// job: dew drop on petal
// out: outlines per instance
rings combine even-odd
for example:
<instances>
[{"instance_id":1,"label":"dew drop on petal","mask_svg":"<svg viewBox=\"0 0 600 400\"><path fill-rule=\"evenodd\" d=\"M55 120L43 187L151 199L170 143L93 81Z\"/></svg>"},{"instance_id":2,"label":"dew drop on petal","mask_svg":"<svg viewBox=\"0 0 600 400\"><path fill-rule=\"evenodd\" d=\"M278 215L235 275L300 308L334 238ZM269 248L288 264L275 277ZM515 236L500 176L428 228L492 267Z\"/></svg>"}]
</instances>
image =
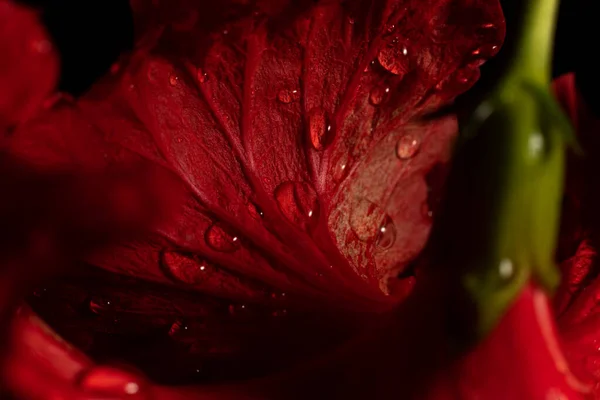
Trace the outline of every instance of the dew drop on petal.
<instances>
[{"instance_id":1,"label":"dew drop on petal","mask_svg":"<svg viewBox=\"0 0 600 400\"><path fill-rule=\"evenodd\" d=\"M360 240L366 242L375 241L381 234L381 228L385 226L385 222L388 218L388 217L385 211L377 205L370 201L365 199L359 199L352 205L349 216L350 227Z\"/></svg>"},{"instance_id":2,"label":"dew drop on petal","mask_svg":"<svg viewBox=\"0 0 600 400\"><path fill-rule=\"evenodd\" d=\"M489 42L494 40L498 35L498 27L493 23L484 23L478 26L475 31L476 35L480 37L484 42Z\"/></svg>"},{"instance_id":3,"label":"dew drop on petal","mask_svg":"<svg viewBox=\"0 0 600 400\"><path fill-rule=\"evenodd\" d=\"M198 68L196 72L196 77L199 83L205 83L207 80L208 82L208 75L202 68Z\"/></svg>"},{"instance_id":4,"label":"dew drop on petal","mask_svg":"<svg viewBox=\"0 0 600 400\"><path fill-rule=\"evenodd\" d=\"M377 245L378 249L383 250L389 249L394 243L396 239L396 229L392 220L388 215L384 221L379 228L379 232L377 240Z\"/></svg>"},{"instance_id":5,"label":"dew drop on petal","mask_svg":"<svg viewBox=\"0 0 600 400\"><path fill-rule=\"evenodd\" d=\"M474 49L471 53L471 65L477 67L482 65L485 61L485 60L490 58L496 55L500 49L499 45L493 44L486 44Z\"/></svg>"},{"instance_id":6,"label":"dew drop on petal","mask_svg":"<svg viewBox=\"0 0 600 400\"><path fill-rule=\"evenodd\" d=\"M177 75L173 74L172 73L169 77L169 82L171 86L175 86L177 85L179 81L179 77Z\"/></svg>"},{"instance_id":7,"label":"dew drop on petal","mask_svg":"<svg viewBox=\"0 0 600 400\"><path fill-rule=\"evenodd\" d=\"M102 315L114 312L116 308L116 304L115 304L114 300L104 298L100 297L92 297L89 302L88 306L91 312L98 315Z\"/></svg>"},{"instance_id":8,"label":"dew drop on petal","mask_svg":"<svg viewBox=\"0 0 600 400\"><path fill-rule=\"evenodd\" d=\"M394 75L402 76L408 72L409 68L408 48L404 45L399 43L394 43L382 49L377 56L378 61L383 68Z\"/></svg>"},{"instance_id":9,"label":"dew drop on petal","mask_svg":"<svg viewBox=\"0 0 600 400\"><path fill-rule=\"evenodd\" d=\"M300 228L306 231L310 230L317 220L319 212L319 204L317 195L315 191L308 183L288 181L279 185L274 192L275 199L280 210L287 220L293 223Z\"/></svg>"},{"instance_id":10,"label":"dew drop on petal","mask_svg":"<svg viewBox=\"0 0 600 400\"><path fill-rule=\"evenodd\" d=\"M209 247L216 251L229 253L237 250L240 246L240 238L234 234L229 232L225 226L218 222L209 227L205 234L205 240Z\"/></svg>"},{"instance_id":11,"label":"dew drop on petal","mask_svg":"<svg viewBox=\"0 0 600 400\"><path fill-rule=\"evenodd\" d=\"M350 162L351 162L347 151L342 151L339 156L332 164L332 172L331 170L333 181L336 183L340 183L348 174L351 168Z\"/></svg>"},{"instance_id":12,"label":"dew drop on petal","mask_svg":"<svg viewBox=\"0 0 600 400\"><path fill-rule=\"evenodd\" d=\"M414 157L419 150L420 146L420 140L416 137L410 134L406 134L401 137L398 141L396 147L396 154L399 159L406 160Z\"/></svg>"},{"instance_id":13,"label":"dew drop on petal","mask_svg":"<svg viewBox=\"0 0 600 400\"><path fill-rule=\"evenodd\" d=\"M480 75L479 68L469 65L458 69L447 78L439 82L436 86L436 90L450 92L451 95L457 95L467 90L476 82Z\"/></svg>"},{"instance_id":14,"label":"dew drop on petal","mask_svg":"<svg viewBox=\"0 0 600 400\"><path fill-rule=\"evenodd\" d=\"M214 270L214 266L203 260L189 255L183 254L180 252L166 250L160 253L160 267L167 276L175 281L187 284L198 284L205 281Z\"/></svg>"},{"instance_id":15,"label":"dew drop on petal","mask_svg":"<svg viewBox=\"0 0 600 400\"><path fill-rule=\"evenodd\" d=\"M312 145L314 149L318 150L322 150L326 142L327 136L331 131L331 126L328 121L325 111L321 108L313 108L308 114L308 127L310 140Z\"/></svg>"},{"instance_id":16,"label":"dew drop on petal","mask_svg":"<svg viewBox=\"0 0 600 400\"><path fill-rule=\"evenodd\" d=\"M370 92L369 96L369 100L372 105L376 106L382 104L386 99L390 91L390 87L375 86Z\"/></svg>"},{"instance_id":17,"label":"dew drop on petal","mask_svg":"<svg viewBox=\"0 0 600 400\"><path fill-rule=\"evenodd\" d=\"M249 213L252 217L253 219L257 220L261 220L264 216L264 212L255 204L250 202L247 204L247 208Z\"/></svg>"}]
</instances>

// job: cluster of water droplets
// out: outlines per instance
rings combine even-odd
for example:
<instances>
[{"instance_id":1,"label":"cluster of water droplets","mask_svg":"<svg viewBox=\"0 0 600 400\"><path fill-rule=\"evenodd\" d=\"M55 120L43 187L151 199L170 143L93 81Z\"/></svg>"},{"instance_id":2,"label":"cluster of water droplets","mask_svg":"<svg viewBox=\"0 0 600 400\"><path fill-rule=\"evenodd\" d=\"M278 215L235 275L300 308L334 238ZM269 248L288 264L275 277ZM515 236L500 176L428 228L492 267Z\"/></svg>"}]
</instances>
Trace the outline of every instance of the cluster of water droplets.
<instances>
[{"instance_id":1,"label":"cluster of water droplets","mask_svg":"<svg viewBox=\"0 0 600 400\"><path fill-rule=\"evenodd\" d=\"M318 198L314 189L308 183L287 181L281 184L276 188L274 195L279 209L286 219L305 231L309 231L316 221L319 210ZM494 43L498 27L491 23L486 23L476 27L475 32L480 41L485 44L473 50L466 64L438 84L435 89L439 91L455 90L472 85L478 76L478 68L484 60L494 55L500 47ZM365 71L367 72L378 66L396 80L400 79L409 72L412 67L410 42L398 33L395 25L388 25L384 33L385 43ZM396 235L396 229L391 218L377 206L378 212L369 207L363 211L360 205L352 211L358 216L350 218L351 227L360 240L375 241L379 249L387 249L393 245ZM330 143L333 130L329 114L322 107L315 107L307 112L306 126L309 142L314 150L321 151ZM218 252L234 252L240 247L239 238L220 223L215 223L205 232L205 240L209 247ZM420 152L421 140L419 136L407 133L398 138L395 148L395 154L400 161L405 162L415 157ZM379 107L387 101L391 94L391 88L385 84L377 84L370 90L368 100L372 107ZM300 101L301 95L299 88L285 87L279 89L275 99L284 106ZM335 182L340 182L347 175L350 165L349 155L345 156L333 163L332 176ZM261 219L264 213L256 206L252 203L248 207L250 215L256 219ZM196 68L196 79L201 85L208 80L208 74L201 68ZM432 212L427 204L423 204L422 212L425 218L432 218ZM170 74L169 83L173 86L179 85L180 79L176 74ZM532 152L536 144L532 143Z\"/></svg>"},{"instance_id":2,"label":"cluster of water droplets","mask_svg":"<svg viewBox=\"0 0 600 400\"><path fill-rule=\"evenodd\" d=\"M436 90L440 92L449 92L454 94L459 93L471 87L479 77L479 67L488 59L494 56L499 51L500 47L496 41L501 39L498 33L498 27L492 23L485 23L475 27L474 32L474 36L483 44L473 49L463 65L455 71L448 77L439 82L436 86Z\"/></svg>"}]
</instances>

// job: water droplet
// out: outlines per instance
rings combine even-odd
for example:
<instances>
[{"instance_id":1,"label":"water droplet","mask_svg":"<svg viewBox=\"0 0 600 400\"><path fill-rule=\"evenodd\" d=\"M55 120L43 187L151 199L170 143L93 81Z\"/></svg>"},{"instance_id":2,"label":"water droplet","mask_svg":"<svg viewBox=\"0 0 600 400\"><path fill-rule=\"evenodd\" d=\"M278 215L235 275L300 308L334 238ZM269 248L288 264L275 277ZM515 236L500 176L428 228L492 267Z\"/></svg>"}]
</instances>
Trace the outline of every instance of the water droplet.
<instances>
[{"instance_id":1,"label":"water droplet","mask_svg":"<svg viewBox=\"0 0 600 400\"><path fill-rule=\"evenodd\" d=\"M495 44L486 44L477 48L471 52L471 58L473 62L469 63L475 67L479 67L485 62L485 60L490 58L496 55L501 47Z\"/></svg>"},{"instance_id":2,"label":"water droplet","mask_svg":"<svg viewBox=\"0 0 600 400\"><path fill-rule=\"evenodd\" d=\"M338 159L333 163L332 172L333 182L337 183L341 182L348 174L351 168L350 165L350 161L348 153L349 152L343 151L340 154Z\"/></svg>"},{"instance_id":3,"label":"water droplet","mask_svg":"<svg viewBox=\"0 0 600 400\"><path fill-rule=\"evenodd\" d=\"M208 245L214 250L221 252L233 252L237 250L240 246L240 242L239 237L229 232L227 228L221 223L217 222L209 227L205 234L205 239Z\"/></svg>"},{"instance_id":4,"label":"water droplet","mask_svg":"<svg viewBox=\"0 0 600 400\"><path fill-rule=\"evenodd\" d=\"M324 110L320 108L313 108L308 115L308 124L310 139L313 146L316 150L320 150L324 147L327 135L331 130L331 125L329 125L328 120L326 114Z\"/></svg>"},{"instance_id":5,"label":"water droplet","mask_svg":"<svg viewBox=\"0 0 600 400\"><path fill-rule=\"evenodd\" d=\"M392 219L388 216L380 227L377 241L377 245L379 249L385 250L390 248L394 243L396 239L396 229Z\"/></svg>"},{"instance_id":6,"label":"water droplet","mask_svg":"<svg viewBox=\"0 0 600 400\"><path fill-rule=\"evenodd\" d=\"M375 86L371 91L369 96L369 100L372 105L376 106L382 104L386 99L390 91L390 87Z\"/></svg>"},{"instance_id":7,"label":"water droplet","mask_svg":"<svg viewBox=\"0 0 600 400\"><path fill-rule=\"evenodd\" d=\"M300 93L299 90L295 89L291 90L287 89L281 89L278 94L277 96L278 100L282 103L287 104L297 101L300 97Z\"/></svg>"},{"instance_id":8,"label":"water droplet","mask_svg":"<svg viewBox=\"0 0 600 400\"><path fill-rule=\"evenodd\" d=\"M382 67L394 75L402 76L408 72L409 66L408 49L405 44L393 43L380 51L377 58Z\"/></svg>"},{"instance_id":9,"label":"water droplet","mask_svg":"<svg viewBox=\"0 0 600 400\"><path fill-rule=\"evenodd\" d=\"M86 392L90 392L107 396L115 396L119 397L125 394L127 398L144 398L143 393L145 386L142 379L138 375L114 367L104 366L96 366L83 374L78 381L81 388Z\"/></svg>"},{"instance_id":10,"label":"water droplet","mask_svg":"<svg viewBox=\"0 0 600 400\"><path fill-rule=\"evenodd\" d=\"M541 153L543 151L544 145L544 137L538 132L534 132L536 133L531 134L529 138L528 145L529 153L531 157L538 157Z\"/></svg>"},{"instance_id":11,"label":"water droplet","mask_svg":"<svg viewBox=\"0 0 600 400\"><path fill-rule=\"evenodd\" d=\"M514 273L514 266L512 260L505 258L500 261L498 270L499 274L502 279L508 279L512 277Z\"/></svg>"},{"instance_id":12,"label":"water droplet","mask_svg":"<svg viewBox=\"0 0 600 400\"><path fill-rule=\"evenodd\" d=\"M381 235L381 228L385 226L385 222L389 218L384 210L377 205L366 199L358 199L352 206L349 218L350 227L360 240L365 242L374 241Z\"/></svg>"},{"instance_id":13,"label":"water droplet","mask_svg":"<svg viewBox=\"0 0 600 400\"><path fill-rule=\"evenodd\" d=\"M386 24L385 29L385 31L389 34L393 33L396 28L395 24Z\"/></svg>"},{"instance_id":14,"label":"water droplet","mask_svg":"<svg viewBox=\"0 0 600 400\"><path fill-rule=\"evenodd\" d=\"M495 32L497 29L496 25L493 23L483 23L476 28L477 33L480 34L487 34L491 32Z\"/></svg>"},{"instance_id":15,"label":"water droplet","mask_svg":"<svg viewBox=\"0 0 600 400\"><path fill-rule=\"evenodd\" d=\"M101 315L114 312L116 307L115 301L109 299L98 297L93 297L89 302L89 307L90 311L97 315Z\"/></svg>"},{"instance_id":16,"label":"water droplet","mask_svg":"<svg viewBox=\"0 0 600 400\"><path fill-rule=\"evenodd\" d=\"M399 139L396 146L396 154L398 158L404 160L409 159L415 156L418 151L420 147L420 142L418 138L410 134L406 134Z\"/></svg>"},{"instance_id":17,"label":"water droplet","mask_svg":"<svg viewBox=\"0 0 600 400\"><path fill-rule=\"evenodd\" d=\"M160 266L165 275L178 282L181 282L187 284L198 284L205 281L215 269L215 267L202 259L192 256L185 255L180 252L167 250L162 252L160 256Z\"/></svg>"},{"instance_id":18,"label":"water droplet","mask_svg":"<svg viewBox=\"0 0 600 400\"><path fill-rule=\"evenodd\" d=\"M177 75L173 74L172 73L169 77L169 82L171 86L176 86L179 82L179 77Z\"/></svg>"},{"instance_id":19,"label":"water droplet","mask_svg":"<svg viewBox=\"0 0 600 400\"><path fill-rule=\"evenodd\" d=\"M476 82L480 75L479 69L469 64L468 66L458 69L447 78L441 81L436 86L437 91L446 91L453 96L463 92L472 86Z\"/></svg>"},{"instance_id":20,"label":"water droplet","mask_svg":"<svg viewBox=\"0 0 600 400\"><path fill-rule=\"evenodd\" d=\"M376 63L375 60L372 60L364 69L364 71L365 73L370 71L371 70L372 70Z\"/></svg>"},{"instance_id":21,"label":"water droplet","mask_svg":"<svg viewBox=\"0 0 600 400\"><path fill-rule=\"evenodd\" d=\"M209 78L207 73L203 71L203 69L202 68L198 68L196 74L197 79L199 83L205 83Z\"/></svg>"},{"instance_id":22,"label":"water droplet","mask_svg":"<svg viewBox=\"0 0 600 400\"><path fill-rule=\"evenodd\" d=\"M495 41L501 40L499 33L498 27L493 23L484 23L475 28L475 34L477 35L481 42L490 43L497 42Z\"/></svg>"},{"instance_id":23,"label":"water droplet","mask_svg":"<svg viewBox=\"0 0 600 400\"><path fill-rule=\"evenodd\" d=\"M287 181L279 185L274 192L275 199L281 212L288 220L307 232L318 219L319 207L318 198L314 189L306 183L300 182Z\"/></svg>"},{"instance_id":24,"label":"water droplet","mask_svg":"<svg viewBox=\"0 0 600 400\"><path fill-rule=\"evenodd\" d=\"M264 216L264 212L256 205L252 203L248 203L247 207L248 209L249 214L256 220L261 220Z\"/></svg>"},{"instance_id":25,"label":"water droplet","mask_svg":"<svg viewBox=\"0 0 600 400\"><path fill-rule=\"evenodd\" d=\"M482 47L475 49L472 53L473 56L480 57L490 57L494 55L499 50L499 46L491 44L491 45L482 46Z\"/></svg>"},{"instance_id":26,"label":"water droplet","mask_svg":"<svg viewBox=\"0 0 600 400\"><path fill-rule=\"evenodd\" d=\"M354 18L349 16L348 18L348 22L350 25L354 25L355 24L355 20Z\"/></svg>"}]
</instances>

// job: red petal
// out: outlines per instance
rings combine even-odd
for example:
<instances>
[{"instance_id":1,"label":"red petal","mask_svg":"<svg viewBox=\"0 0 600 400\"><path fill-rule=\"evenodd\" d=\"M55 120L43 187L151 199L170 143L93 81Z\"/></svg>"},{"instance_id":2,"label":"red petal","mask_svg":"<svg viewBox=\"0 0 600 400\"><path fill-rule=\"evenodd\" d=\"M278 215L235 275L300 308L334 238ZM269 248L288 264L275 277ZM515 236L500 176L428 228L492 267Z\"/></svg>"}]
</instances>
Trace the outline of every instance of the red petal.
<instances>
[{"instance_id":1,"label":"red petal","mask_svg":"<svg viewBox=\"0 0 600 400\"><path fill-rule=\"evenodd\" d=\"M63 335L75 338L79 329L95 332L89 352L101 355L122 354L120 345L132 350L125 356L142 365L149 353L161 360L159 375L171 371L175 378L194 380L194 364L212 354L210 378L221 379L238 363L247 375L272 370L309 356L363 329L362 322L353 312L386 310L404 298L414 283L414 276L398 285L396 277L423 248L431 225L429 203L435 203L435 193L428 193L427 175L447 159L449 145L457 127L452 119L420 126L408 122L413 116L452 99L475 83L481 61L495 52L505 33L499 3L486 1L377 1L303 3L297 7L281 1L281 8L268 8L276 2L256 2L258 14L242 10L234 16L207 13L194 2L161 3L149 11L160 21L148 29L135 53L122 59L120 68L75 103L63 102L15 132L12 151L44 167L107 168L113 164L150 161L177 176L188 198L176 211L177 216L135 243L125 243L86 260L104 269L140 280L95 274L91 268L80 277L47 286L51 291L34 305ZM154 21L141 6L139 21ZM166 343L184 351L165 354ZM188 325L189 337L177 326ZM384 296L396 287L398 296ZM64 310L62 315L51 312L53 308ZM161 316L155 308L167 308ZM183 335L167 336L170 330Z\"/></svg>"},{"instance_id":2,"label":"red petal","mask_svg":"<svg viewBox=\"0 0 600 400\"><path fill-rule=\"evenodd\" d=\"M30 117L41 105L46 96L54 89L58 75L58 58L55 50L44 29L40 24L36 13L27 8L15 5L12 1L2 0L0 4L0 51L3 60L0 66L0 132Z\"/></svg>"},{"instance_id":3,"label":"red petal","mask_svg":"<svg viewBox=\"0 0 600 400\"><path fill-rule=\"evenodd\" d=\"M596 176L599 169L598 156L600 145L597 134L600 130L600 122L589 110L577 90L573 73L557 79L555 86L556 95L571 118L577 130L579 140L586 156L570 159L567 184L566 223L567 229L562 229L563 244L570 242L578 247L572 256L562 264L564 281L556 297L556 303L559 308L559 326L565 343L566 353L574 371L581 377L595 380L594 393L595 398L600 397L600 387L597 383L600 379L600 321L599 317L600 281L598 277L598 231L600 216L597 205L600 198L600 191L596 181ZM569 254L568 246L565 248L564 254Z\"/></svg>"}]
</instances>

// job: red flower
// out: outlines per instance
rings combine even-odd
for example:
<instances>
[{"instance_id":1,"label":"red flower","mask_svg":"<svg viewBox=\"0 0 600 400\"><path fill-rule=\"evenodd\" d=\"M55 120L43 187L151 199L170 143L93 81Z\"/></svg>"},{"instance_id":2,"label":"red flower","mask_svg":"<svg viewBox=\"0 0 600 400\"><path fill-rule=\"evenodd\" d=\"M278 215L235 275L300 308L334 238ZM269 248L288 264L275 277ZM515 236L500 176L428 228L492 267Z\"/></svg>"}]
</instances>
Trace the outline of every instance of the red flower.
<instances>
[{"instance_id":1,"label":"red flower","mask_svg":"<svg viewBox=\"0 0 600 400\"><path fill-rule=\"evenodd\" d=\"M32 13L0 1L0 19L30 22L12 26L43 42L44 59L28 61L38 53L22 53L31 41L15 42L3 33L0 42L11 55L8 71L0 70L0 87L8 98L0 100L0 128L15 126L7 149L40 171L105 171L149 162L170 178L140 188L126 209L120 196L111 219L123 226L123 208L129 212L142 205L139 193L180 190L186 194L169 219L160 221L134 241L108 234L114 246L86 253L78 267L61 279L43 282L14 319L3 376L8 387L24 398L83 398L94 395L140 398L273 398L316 397L385 398L393 396L439 399L574 399L591 389L572 375L557 342L545 294L529 286L491 336L474 351L459 360L452 359L440 299L421 280L424 257L415 262L427 240L456 126L452 119L419 125L410 118L450 101L476 83L481 63L496 53L505 33L499 4L483 0L373 1L230 1L222 5L180 0L173 2L132 1L138 34L135 52L123 56L107 76L76 102L60 97L41 105L56 78L56 57ZM571 363L590 354L580 326L594 319L568 296L582 297L568 279L557 299ZM112 179L95 192L77 180L73 187L101 198L116 182ZM582 362L587 371L574 370L584 381L600 371ZM582 249L566 267L586 264ZM30 80L22 65L46 72ZM570 270L587 286L584 267ZM104 209L98 202L84 202L83 210ZM108 364L116 358L142 370ZM0 284L9 286L13 275L3 275ZM572 198L590 200L576 188ZM77 347L67 345L54 331ZM183 383L197 386L171 387Z\"/></svg>"}]
</instances>

